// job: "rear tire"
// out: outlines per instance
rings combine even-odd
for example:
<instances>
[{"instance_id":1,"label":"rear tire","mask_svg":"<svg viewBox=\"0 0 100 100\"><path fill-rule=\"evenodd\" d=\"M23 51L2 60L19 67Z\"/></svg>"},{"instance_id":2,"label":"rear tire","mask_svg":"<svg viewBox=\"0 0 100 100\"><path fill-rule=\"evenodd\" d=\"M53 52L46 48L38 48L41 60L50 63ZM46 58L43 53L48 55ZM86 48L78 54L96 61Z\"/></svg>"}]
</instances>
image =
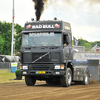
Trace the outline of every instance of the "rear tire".
<instances>
[{"instance_id":1,"label":"rear tire","mask_svg":"<svg viewBox=\"0 0 100 100\"><path fill-rule=\"evenodd\" d=\"M65 87L69 87L71 85L72 79L72 72L70 68L67 68L66 71L66 75L62 76L60 80L62 86Z\"/></svg>"},{"instance_id":2,"label":"rear tire","mask_svg":"<svg viewBox=\"0 0 100 100\"><path fill-rule=\"evenodd\" d=\"M25 76L25 82L27 86L34 86L34 85L36 82L36 78L32 76Z\"/></svg>"},{"instance_id":3,"label":"rear tire","mask_svg":"<svg viewBox=\"0 0 100 100\"><path fill-rule=\"evenodd\" d=\"M82 85L88 85L89 83L89 76L88 72L86 72L83 78Z\"/></svg>"}]
</instances>

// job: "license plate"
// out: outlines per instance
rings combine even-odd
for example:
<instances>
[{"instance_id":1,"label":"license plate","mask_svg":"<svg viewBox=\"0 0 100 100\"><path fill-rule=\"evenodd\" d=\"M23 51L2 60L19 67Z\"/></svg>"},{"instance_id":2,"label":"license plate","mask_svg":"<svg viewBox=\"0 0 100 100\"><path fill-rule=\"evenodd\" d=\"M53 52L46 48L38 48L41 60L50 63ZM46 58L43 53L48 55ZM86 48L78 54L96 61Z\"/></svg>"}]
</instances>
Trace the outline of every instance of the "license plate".
<instances>
[{"instance_id":1,"label":"license plate","mask_svg":"<svg viewBox=\"0 0 100 100\"><path fill-rule=\"evenodd\" d=\"M36 71L36 74L45 74L45 71Z\"/></svg>"}]
</instances>

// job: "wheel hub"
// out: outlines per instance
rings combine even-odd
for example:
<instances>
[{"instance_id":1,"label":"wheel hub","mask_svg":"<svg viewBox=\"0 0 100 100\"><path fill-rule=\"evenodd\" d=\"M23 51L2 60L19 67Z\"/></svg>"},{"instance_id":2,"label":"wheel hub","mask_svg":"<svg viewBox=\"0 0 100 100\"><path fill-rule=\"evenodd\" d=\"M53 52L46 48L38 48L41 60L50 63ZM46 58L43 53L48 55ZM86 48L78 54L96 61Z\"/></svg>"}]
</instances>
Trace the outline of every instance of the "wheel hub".
<instances>
[{"instance_id":1,"label":"wheel hub","mask_svg":"<svg viewBox=\"0 0 100 100\"><path fill-rule=\"evenodd\" d=\"M86 73L85 78L85 83L89 82L88 81L88 77Z\"/></svg>"},{"instance_id":2,"label":"wheel hub","mask_svg":"<svg viewBox=\"0 0 100 100\"><path fill-rule=\"evenodd\" d=\"M69 86L71 83L71 75L69 71L68 73L68 76L67 77Z\"/></svg>"}]
</instances>

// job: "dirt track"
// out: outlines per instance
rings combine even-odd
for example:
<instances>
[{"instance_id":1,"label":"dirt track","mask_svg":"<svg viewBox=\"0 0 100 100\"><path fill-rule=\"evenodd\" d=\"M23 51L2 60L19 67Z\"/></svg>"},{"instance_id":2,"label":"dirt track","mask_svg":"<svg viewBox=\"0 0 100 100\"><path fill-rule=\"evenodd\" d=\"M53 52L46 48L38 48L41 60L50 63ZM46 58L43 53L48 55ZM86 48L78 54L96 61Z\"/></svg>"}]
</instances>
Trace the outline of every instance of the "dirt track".
<instances>
[{"instance_id":1,"label":"dirt track","mask_svg":"<svg viewBox=\"0 0 100 100\"><path fill-rule=\"evenodd\" d=\"M96 84L82 85L77 85L73 84L69 87L68 88L66 87L62 87L59 85L48 85L44 82L43 81L41 82L37 81L36 85L34 86L26 86L26 84L22 82L20 83L14 83L4 84L0 84L0 100L100 100L100 83Z\"/></svg>"}]
</instances>

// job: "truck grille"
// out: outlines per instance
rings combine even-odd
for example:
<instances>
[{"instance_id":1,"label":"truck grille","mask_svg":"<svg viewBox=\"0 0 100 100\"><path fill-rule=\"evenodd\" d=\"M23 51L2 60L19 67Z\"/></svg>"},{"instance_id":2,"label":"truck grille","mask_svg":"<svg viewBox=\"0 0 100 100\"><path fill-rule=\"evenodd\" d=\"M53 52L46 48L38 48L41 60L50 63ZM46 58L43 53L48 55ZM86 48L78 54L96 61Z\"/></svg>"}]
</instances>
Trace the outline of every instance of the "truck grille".
<instances>
[{"instance_id":1,"label":"truck grille","mask_svg":"<svg viewBox=\"0 0 100 100\"><path fill-rule=\"evenodd\" d=\"M34 63L51 63L51 62L59 63L60 62L60 53L59 52L52 52L52 53L47 54L48 52L45 52L43 53L43 52L42 53L24 53L22 54L22 61L23 63L31 63L34 62ZM39 59L41 57L41 59ZM47 54L47 55L46 55Z\"/></svg>"},{"instance_id":2,"label":"truck grille","mask_svg":"<svg viewBox=\"0 0 100 100\"><path fill-rule=\"evenodd\" d=\"M40 59L38 61L37 59L42 56L46 54L47 52L44 53L23 53L23 62L27 62L25 63L30 62L32 62L36 60L37 60L36 62L50 62L49 54Z\"/></svg>"},{"instance_id":3,"label":"truck grille","mask_svg":"<svg viewBox=\"0 0 100 100\"><path fill-rule=\"evenodd\" d=\"M33 53L32 56L32 61L34 61L40 57L46 54L47 53ZM49 62L50 61L49 58L49 54L45 56L37 61L35 62Z\"/></svg>"},{"instance_id":4,"label":"truck grille","mask_svg":"<svg viewBox=\"0 0 100 100\"><path fill-rule=\"evenodd\" d=\"M29 66L29 69L32 70L46 70L53 69L53 66L45 65L46 64L42 65L33 65Z\"/></svg>"}]
</instances>

